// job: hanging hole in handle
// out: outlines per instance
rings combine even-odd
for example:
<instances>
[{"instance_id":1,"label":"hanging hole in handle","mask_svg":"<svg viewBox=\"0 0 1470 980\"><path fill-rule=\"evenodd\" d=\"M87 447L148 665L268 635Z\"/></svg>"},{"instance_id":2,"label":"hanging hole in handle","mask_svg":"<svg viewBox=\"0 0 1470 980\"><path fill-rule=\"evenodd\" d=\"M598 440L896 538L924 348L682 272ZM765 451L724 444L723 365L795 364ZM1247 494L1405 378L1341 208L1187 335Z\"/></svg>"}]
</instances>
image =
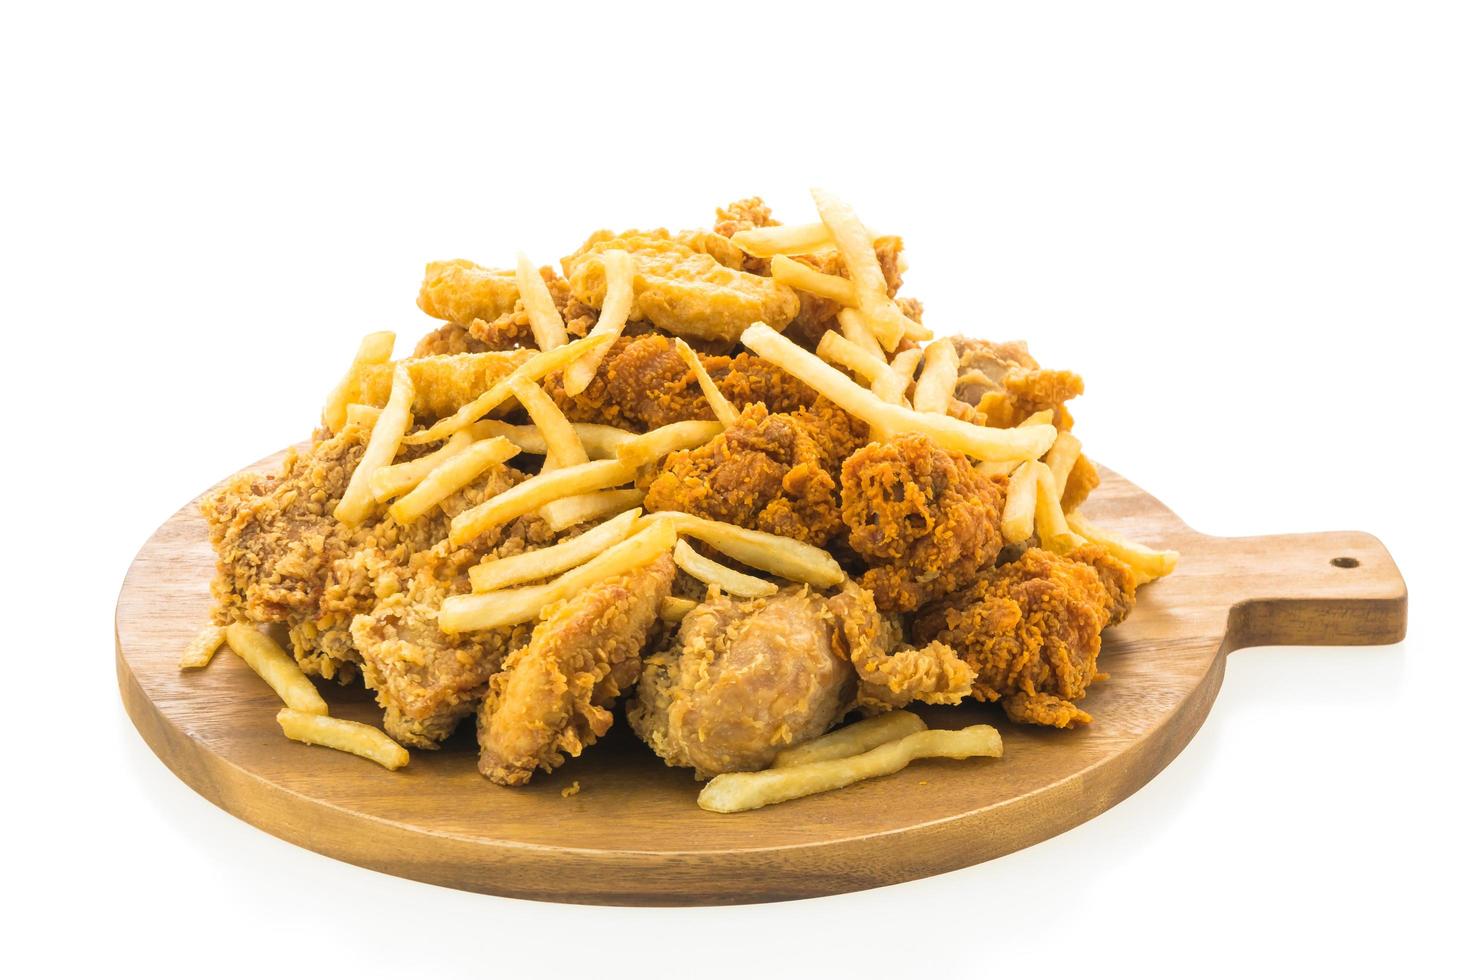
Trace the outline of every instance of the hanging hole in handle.
<instances>
[{"instance_id":1,"label":"hanging hole in handle","mask_svg":"<svg viewBox=\"0 0 1470 980\"><path fill-rule=\"evenodd\" d=\"M1331 560L1330 564L1339 568L1349 569L1358 567L1360 563L1357 559L1350 557L1337 557Z\"/></svg>"}]
</instances>

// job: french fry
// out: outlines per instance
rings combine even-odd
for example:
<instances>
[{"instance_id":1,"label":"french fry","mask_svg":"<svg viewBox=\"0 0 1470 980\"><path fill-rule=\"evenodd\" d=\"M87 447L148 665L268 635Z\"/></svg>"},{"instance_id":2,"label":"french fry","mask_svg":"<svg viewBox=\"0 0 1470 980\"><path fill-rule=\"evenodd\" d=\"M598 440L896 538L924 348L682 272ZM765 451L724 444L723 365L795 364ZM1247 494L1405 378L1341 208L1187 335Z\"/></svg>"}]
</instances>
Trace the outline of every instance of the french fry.
<instances>
[{"instance_id":1,"label":"french fry","mask_svg":"<svg viewBox=\"0 0 1470 980\"><path fill-rule=\"evenodd\" d=\"M661 619L669 623L678 623L698 605L694 600L675 596L665 596L659 603L658 614Z\"/></svg>"},{"instance_id":2,"label":"french fry","mask_svg":"<svg viewBox=\"0 0 1470 980\"><path fill-rule=\"evenodd\" d=\"M835 301L846 307L856 307L858 303L858 292L852 280L839 276L823 273L805 264L782 255L771 258L771 277L777 281L807 293Z\"/></svg>"},{"instance_id":3,"label":"french fry","mask_svg":"<svg viewBox=\"0 0 1470 980\"><path fill-rule=\"evenodd\" d=\"M414 522L443 500L469 484L493 466L507 461L519 453L519 449L508 440L499 437L477 442L434 467L415 488L392 505L388 513L400 524L405 526Z\"/></svg>"},{"instance_id":4,"label":"french fry","mask_svg":"<svg viewBox=\"0 0 1470 980\"><path fill-rule=\"evenodd\" d=\"M487 559L470 569L469 577L474 592L488 592L549 577L586 563L634 533L641 510L635 509L620 514L570 539L547 548L538 549L507 557Z\"/></svg>"},{"instance_id":5,"label":"french fry","mask_svg":"<svg viewBox=\"0 0 1470 980\"><path fill-rule=\"evenodd\" d=\"M557 308L544 279L525 254L517 253L516 278L518 291L538 346L543 352L560 347L568 343L564 320Z\"/></svg>"},{"instance_id":6,"label":"french fry","mask_svg":"<svg viewBox=\"0 0 1470 980\"><path fill-rule=\"evenodd\" d=\"M883 744L928 728L923 720L911 712L903 710L894 710L842 727L803 744L782 751L777 754L771 768L778 769L833 759L846 758L866 752Z\"/></svg>"},{"instance_id":7,"label":"french fry","mask_svg":"<svg viewBox=\"0 0 1470 980\"><path fill-rule=\"evenodd\" d=\"M894 405L908 406L906 395L922 353L919 348L913 347L894 355L887 371L872 383L872 392L884 401Z\"/></svg>"},{"instance_id":8,"label":"french fry","mask_svg":"<svg viewBox=\"0 0 1470 980\"><path fill-rule=\"evenodd\" d=\"M1037 534L1044 549L1064 555L1075 548L1086 544L1086 539L1071 530L1060 504L1060 495L1055 485L1052 472L1046 465L1036 461L1037 499L1035 521Z\"/></svg>"},{"instance_id":9,"label":"french fry","mask_svg":"<svg viewBox=\"0 0 1470 980\"><path fill-rule=\"evenodd\" d=\"M604 519L640 506L645 496L644 491L634 488L625 488L578 495L554 501L541 508L540 515L554 532L559 532L577 524Z\"/></svg>"},{"instance_id":10,"label":"french fry","mask_svg":"<svg viewBox=\"0 0 1470 980\"><path fill-rule=\"evenodd\" d=\"M711 811L725 813L739 812L844 787L859 781L898 772L915 759L934 758L965 759L975 757L1000 757L1003 749L999 733L989 725L975 725L961 730L928 730L916 732L853 756L758 772L717 774L703 789L698 798L699 807Z\"/></svg>"},{"instance_id":11,"label":"french fry","mask_svg":"<svg viewBox=\"0 0 1470 980\"><path fill-rule=\"evenodd\" d=\"M462 546L491 527L503 524L561 498L617 486L633 479L633 469L618 460L600 460L539 474L454 517L451 522L449 540L453 546Z\"/></svg>"},{"instance_id":12,"label":"french fry","mask_svg":"<svg viewBox=\"0 0 1470 980\"><path fill-rule=\"evenodd\" d=\"M548 605L573 597L593 585L646 564L669 552L674 546L677 536L671 523L663 521L654 522L580 567L571 569L548 584L498 591L448 596L441 605L438 618L440 629L452 634L468 631L490 629L535 620Z\"/></svg>"},{"instance_id":13,"label":"french fry","mask_svg":"<svg viewBox=\"0 0 1470 980\"><path fill-rule=\"evenodd\" d=\"M1100 546L1114 557L1128 565L1134 570L1139 585L1168 575L1176 568L1179 558L1179 552L1171 550L1159 551L1130 540L1114 532L1105 530L1075 512L1066 516L1069 527L1088 541Z\"/></svg>"},{"instance_id":14,"label":"french fry","mask_svg":"<svg viewBox=\"0 0 1470 980\"><path fill-rule=\"evenodd\" d=\"M463 451L475 441L467 429L456 433L437 450L413 460L384 467L372 475L369 482L370 489L375 499L381 504L412 490L436 467Z\"/></svg>"},{"instance_id":15,"label":"french fry","mask_svg":"<svg viewBox=\"0 0 1470 980\"><path fill-rule=\"evenodd\" d=\"M1024 462L1020 460L1007 460L1005 461L989 461L978 463L978 469L983 476L990 477L1013 474Z\"/></svg>"},{"instance_id":16,"label":"french fry","mask_svg":"<svg viewBox=\"0 0 1470 980\"><path fill-rule=\"evenodd\" d=\"M452 433L471 425L513 397L511 382L519 377L536 382L552 372L559 370L602 342L599 338L584 337L550 350L540 351L528 358L507 375L471 401L463 405L452 415L438 421L427 429L409 435L405 440L405 444L414 445L438 442L448 438Z\"/></svg>"},{"instance_id":17,"label":"french fry","mask_svg":"<svg viewBox=\"0 0 1470 980\"><path fill-rule=\"evenodd\" d=\"M381 413L381 409L375 406L355 402L348 405L346 409L346 425L357 425L370 430Z\"/></svg>"},{"instance_id":18,"label":"french fry","mask_svg":"<svg viewBox=\"0 0 1470 980\"><path fill-rule=\"evenodd\" d=\"M376 502L370 488L372 476L380 469L391 464L412 421L414 386L407 369L400 364L394 375L393 385L387 404L377 418L366 446L333 513L338 521L345 524L359 524L371 514Z\"/></svg>"},{"instance_id":19,"label":"french fry","mask_svg":"<svg viewBox=\"0 0 1470 980\"><path fill-rule=\"evenodd\" d=\"M863 312L868 326L886 350L893 352L911 324L888 295L886 282L874 248L872 235L849 206L824 190L813 188L811 194L823 223L830 231L835 245L842 256L855 291L856 304Z\"/></svg>"},{"instance_id":20,"label":"french fry","mask_svg":"<svg viewBox=\"0 0 1470 980\"><path fill-rule=\"evenodd\" d=\"M756 257L769 258L780 255L808 254L833 245L831 234L824 223L802 225L781 225L740 230L731 236L731 241L746 254Z\"/></svg>"},{"instance_id":21,"label":"french fry","mask_svg":"<svg viewBox=\"0 0 1470 980\"><path fill-rule=\"evenodd\" d=\"M1081 452L1081 443L1070 431L1059 431L1055 442L1044 458L1046 464L1052 473L1055 487L1060 495L1064 495L1066 486L1072 470Z\"/></svg>"},{"instance_id":22,"label":"french fry","mask_svg":"<svg viewBox=\"0 0 1470 980\"><path fill-rule=\"evenodd\" d=\"M732 405L715 384L695 352L682 338L676 338L676 349L679 355L694 374L698 383L716 418L723 427L727 428L735 424L740 415L739 410Z\"/></svg>"},{"instance_id":23,"label":"french fry","mask_svg":"<svg viewBox=\"0 0 1470 980\"><path fill-rule=\"evenodd\" d=\"M595 375L597 369L615 340L621 335L631 310L634 297L634 266L630 255L622 249L609 249L601 255L606 283L606 292L597 322L587 336L602 338L604 342L568 366L564 373L563 385L568 395L576 395L584 391Z\"/></svg>"},{"instance_id":24,"label":"french fry","mask_svg":"<svg viewBox=\"0 0 1470 980\"><path fill-rule=\"evenodd\" d=\"M549 448L545 437L536 425L515 425L494 419L482 419L463 430L477 440L501 436L513 442L524 452L536 455L548 455ZM578 439L591 459L615 458L620 447L638 438L638 434L609 425L579 422L571 424Z\"/></svg>"},{"instance_id":25,"label":"french fry","mask_svg":"<svg viewBox=\"0 0 1470 980\"><path fill-rule=\"evenodd\" d=\"M790 581L807 583L819 588L827 588L839 584L846 578L846 574L830 553L818 547L790 538L675 511L653 513L643 518L645 524L657 520L670 522L679 534L698 539L726 555L746 565L777 575Z\"/></svg>"},{"instance_id":26,"label":"french fry","mask_svg":"<svg viewBox=\"0 0 1470 980\"><path fill-rule=\"evenodd\" d=\"M924 353L924 367L915 385L913 406L916 411L948 414L949 406L954 394L958 377L958 357L951 339L944 338L929 344Z\"/></svg>"},{"instance_id":27,"label":"french fry","mask_svg":"<svg viewBox=\"0 0 1470 980\"><path fill-rule=\"evenodd\" d=\"M742 332L742 343L750 350L774 363L826 396L841 408L886 432L915 432L924 434L942 448L984 460L1036 459L1047 451L1055 438L1056 428L1042 425L1005 429L982 427L952 417L919 412L886 403L811 352L805 350L762 323L758 322Z\"/></svg>"},{"instance_id":28,"label":"french fry","mask_svg":"<svg viewBox=\"0 0 1470 980\"><path fill-rule=\"evenodd\" d=\"M269 638L253 627L237 621L226 628L226 643L259 676L275 691L287 707L309 714L327 715L328 707L311 681L301 670L294 659Z\"/></svg>"},{"instance_id":29,"label":"french fry","mask_svg":"<svg viewBox=\"0 0 1470 980\"><path fill-rule=\"evenodd\" d=\"M1019 465L1010 477L1002 517L1001 527L1003 539L1008 543L1014 544L1026 541L1033 535L1038 498L1037 477L1038 464L1033 461L1025 461Z\"/></svg>"},{"instance_id":30,"label":"french fry","mask_svg":"<svg viewBox=\"0 0 1470 980\"><path fill-rule=\"evenodd\" d=\"M294 741L330 748L349 753L374 762L390 770L398 770L409 763L409 752L377 728L350 720L302 712L288 707L280 710L276 718L286 737Z\"/></svg>"},{"instance_id":31,"label":"french fry","mask_svg":"<svg viewBox=\"0 0 1470 980\"><path fill-rule=\"evenodd\" d=\"M363 338L346 374L329 395L322 413L322 422L334 433L340 432L346 423L348 405L359 396L361 370L370 365L386 363L391 357L396 338L394 333L385 331L369 334Z\"/></svg>"},{"instance_id":32,"label":"french fry","mask_svg":"<svg viewBox=\"0 0 1470 980\"><path fill-rule=\"evenodd\" d=\"M217 650L224 643L226 631L224 627L211 625L201 629L190 642L183 653L180 663L181 669L198 669L208 666Z\"/></svg>"},{"instance_id":33,"label":"french fry","mask_svg":"<svg viewBox=\"0 0 1470 980\"><path fill-rule=\"evenodd\" d=\"M547 457L559 467L572 466L587 462L589 457L574 427L561 410L539 384L523 378L515 378L510 381L511 391L526 410L532 421L541 433L547 445Z\"/></svg>"},{"instance_id":34,"label":"french fry","mask_svg":"<svg viewBox=\"0 0 1470 980\"><path fill-rule=\"evenodd\" d=\"M1052 425L1054 415L1054 409L1046 409L1033 413L1017 425L1019 427L1047 425Z\"/></svg>"},{"instance_id":35,"label":"french fry","mask_svg":"<svg viewBox=\"0 0 1470 980\"><path fill-rule=\"evenodd\" d=\"M887 355L867 325L859 309L844 309L838 311L837 317L843 336L863 350L886 363Z\"/></svg>"},{"instance_id":36,"label":"french fry","mask_svg":"<svg viewBox=\"0 0 1470 980\"><path fill-rule=\"evenodd\" d=\"M681 538L674 547L673 555L675 563L688 574L707 584L715 585L725 592L739 597L756 597L772 595L779 591L778 586L768 581L741 573L699 554Z\"/></svg>"},{"instance_id":37,"label":"french fry","mask_svg":"<svg viewBox=\"0 0 1470 980\"><path fill-rule=\"evenodd\" d=\"M840 365L850 370L871 387L879 379L889 373L889 364L883 356L866 351L858 344L829 330L823 336L817 345L817 355L826 361Z\"/></svg>"},{"instance_id":38,"label":"french fry","mask_svg":"<svg viewBox=\"0 0 1470 980\"><path fill-rule=\"evenodd\" d=\"M638 436L618 447L616 455L619 460L633 469L656 462L672 452L702 446L721 434L724 430L723 424L718 421L686 420L668 424Z\"/></svg>"}]
</instances>

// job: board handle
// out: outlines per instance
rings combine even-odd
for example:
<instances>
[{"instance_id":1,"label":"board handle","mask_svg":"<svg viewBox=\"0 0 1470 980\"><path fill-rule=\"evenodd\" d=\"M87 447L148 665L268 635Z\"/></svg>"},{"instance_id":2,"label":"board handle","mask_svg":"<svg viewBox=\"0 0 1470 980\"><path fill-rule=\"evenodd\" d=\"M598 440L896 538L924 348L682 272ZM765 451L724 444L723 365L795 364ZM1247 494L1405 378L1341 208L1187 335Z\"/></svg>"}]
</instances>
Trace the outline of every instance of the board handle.
<instances>
[{"instance_id":1,"label":"board handle","mask_svg":"<svg viewBox=\"0 0 1470 980\"><path fill-rule=\"evenodd\" d=\"M1223 555L1238 586L1238 596L1231 609L1225 639L1226 650L1265 645L1370 645L1395 643L1404 638L1407 627L1407 588L1393 559L1378 538L1364 532L1330 532L1221 540Z\"/></svg>"}]
</instances>

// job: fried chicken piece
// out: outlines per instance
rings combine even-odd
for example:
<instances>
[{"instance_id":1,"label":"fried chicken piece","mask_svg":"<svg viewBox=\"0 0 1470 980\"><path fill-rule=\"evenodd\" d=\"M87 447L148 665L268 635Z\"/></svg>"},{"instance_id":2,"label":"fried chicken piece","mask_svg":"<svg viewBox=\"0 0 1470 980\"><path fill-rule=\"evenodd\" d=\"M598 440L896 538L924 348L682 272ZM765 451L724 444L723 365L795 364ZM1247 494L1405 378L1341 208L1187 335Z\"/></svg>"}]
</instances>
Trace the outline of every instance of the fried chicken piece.
<instances>
[{"instance_id":1,"label":"fried chicken piece","mask_svg":"<svg viewBox=\"0 0 1470 980\"><path fill-rule=\"evenodd\" d=\"M449 521L456 514L510 488L524 477L507 466L496 466L480 482L451 496L434 512L420 521L433 525L434 543L395 563L383 563L380 549L368 548L334 567L333 576L347 582L364 582L377 597L350 619L350 638L359 657L364 680L385 712L384 730L403 744L432 750L475 710L491 678L511 651L527 641L529 625L451 635L438 629L438 609L447 595L470 591L468 571L488 553L504 556L551 544L555 536L539 518L526 517L493 529L461 547L452 547L445 538ZM333 587L329 584L324 613L331 617ZM364 563L371 569L366 575L358 574Z\"/></svg>"},{"instance_id":2,"label":"fried chicken piece","mask_svg":"<svg viewBox=\"0 0 1470 980\"><path fill-rule=\"evenodd\" d=\"M468 335L491 350L509 350L517 348L539 349L525 305L518 298L512 309L489 321L477 318L467 324ZM567 282L550 267L541 267L538 272L546 283L554 304L561 314L569 337L582 337L595 324L598 311L582 303L573 296Z\"/></svg>"},{"instance_id":3,"label":"fried chicken piece","mask_svg":"<svg viewBox=\"0 0 1470 980\"><path fill-rule=\"evenodd\" d=\"M842 465L842 518L850 531L849 546L871 565L860 581L875 594L878 609L888 612L908 612L933 599L971 584L994 560L1003 545L1000 524L1004 494L999 484L981 475L962 455L942 451L924 436L909 433L887 443L873 443L851 455Z\"/></svg>"},{"instance_id":4,"label":"fried chicken piece","mask_svg":"<svg viewBox=\"0 0 1470 980\"><path fill-rule=\"evenodd\" d=\"M640 654L657 622L657 605L669 592L675 569L671 556L663 556L649 564L602 583L551 610L534 631L528 644L512 653L501 672L494 676L478 714L479 772L500 785L524 785L539 767L548 773L604 735L614 721L610 708L619 695L637 680L641 667Z\"/></svg>"},{"instance_id":5,"label":"fried chicken piece","mask_svg":"<svg viewBox=\"0 0 1470 980\"><path fill-rule=\"evenodd\" d=\"M627 251L633 258L635 277L632 319L649 321L657 327L677 335L733 343L750 323L761 320L780 330L796 315L800 303L794 291L776 281L722 265L717 259L662 230L646 232L631 231L618 235L605 231L595 233L577 252L562 261L573 294L584 304L600 308L606 288L600 253L616 248Z\"/></svg>"},{"instance_id":6,"label":"fried chicken piece","mask_svg":"<svg viewBox=\"0 0 1470 980\"><path fill-rule=\"evenodd\" d=\"M955 397L974 406L986 416L986 424L998 427L1014 427L1036 412L1051 408L1054 413L1053 423L1060 429L1071 429L1074 420L1064 403L1082 394L1084 389L1082 378L1072 372L1041 369L1022 340L998 344L983 340L955 338L954 343L959 359L959 374Z\"/></svg>"},{"instance_id":7,"label":"fried chicken piece","mask_svg":"<svg viewBox=\"0 0 1470 980\"><path fill-rule=\"evenodd\" d=\"M1100 483L1100 477L1093 463L1084 455L1079 455L1068 477L1061 501L1063 512L1069 514L1077 509Z\"/></svg>"},{"instance_id":8,"label":"fried chicken piece","mask_svg":"<svg viewBox=\"0 0 1470 980\"><path fill-rule=\"evenodd\" d=\"M834 615L823 598L806 588L788 587L773 597L737 601L720 593L686 615L668 647L646 658L635 698L627 712L633 729L669 766L692 767L701 780L719 773L767 768L780 750L818 736L833 726L851 708L857 684L853 669L832 645Z\"/></svg>"},{"instance_id":9,"label":"fried chicken piece","mask_svg":"<svg viewBox=\"0 0 1470 980\"><path fill-rule=\"evenodd\" d=\"M809 350L814 350L822 337L828 330L840 331L837 315L842 305L833 300L796 290L801 308L783 332L785 336ZM889 296L893 297L903 283L899 262L903 246L902 239L896 236L885 236L874 239L874 247L888 287ZM846 263L834 248L810 255L792 257L824 274L847 277ZM922 307L913 300L914 312L921 312Z\"/></svg>"},{"instance_id":10,"label":"fried chicken piece","mask_svg":"<svg viewBox=\"0 0 1470 980\"><path fill-rule=\"evenodd\" d=\"M772 218L770 209L759 196L736 201L725 207L717 209L714 232L728 239L740 231L781 224ZM741 266L745 271L762 276L770 275L770 259L746 255L741 251Z\"/></svg>"},{"instance_id":11,"label":"fried chicken piece","mask_svg":"<svg viewBox=\"0 0 1470 980\"><path fill-rule=\"evenodd\" d=\"M1075 559L1032 547L1014 562L985 571L975 583L924 608L913 622L913 634L919 642L939 641L952 646L977 673L973 691L979 700L999 701L1012 721L1066 728L1091 721L1091 716L1075 705L1091 682L1102 677L1096 667L1104 627L1122 620L1132 604L1134 583L1131 571L1094 548L1077 549Z\"/></svg>"},{"instance_id":12,"label":"fried chicken piece","mask_svg":"<svg viewBox=\"0 0 1470 980\"><path fill-rule=\"evenodd\" d=\"M464 259L428 262L418 298L419 308L431 316L452 323L467 325L478 319L487 323L513 311L520 297L514 270L490 270Z\"/></svg>"},{"instance_id":13,"label":"fried chicken piece","mask_svg":"<svg viewBox=\"0 0 1470 980\"><path fill-rule=\"evenodd\" d=\"M816 416L770 413L761 403L745 407L736 423L703 447L672 453L664 459L647 491L644 504L647 511L680 510L712 519L782 535L821 546L840 528L835 481L830 472L831 458L809 429Z\"/></svg>"},{"instance_id":14,"label":"fried chicken piece","mask_svg":"<svg viewBox=\"0 0 1470 980\"><path fill-rule=\"evenodd\" d=\"M439 355L449 355L469 353L481 353L494 348L471 335L467 327L452 323L444 323L421 338L415 346L412 356L418 358Z\"/></svg>"},{"instance_id":15,"label":"fried chicken piece","mask_svg":"<svg viewBox=\"0 0 1470 980\"><path fill-rule=\"evenodd\" d=\"M640 431L688 419L713 419L713 413L693 374L677 352L672 339L659 333L615 340L588 387L576 396L567 396L560 371L548 377L545 388L572 421L603 423ZM739 408L759 401L774 412L793 411L813 404L817 397L814 390L764 359L743 353L733 358L701 355L702 362L723 393Z\"/></svg>"},{"instance_id":16,"label":"fried chicken piece","mask_svg":"<svg viewBox=\"0 0 1470 980\"><path fill-rule=\"evenodd\" d=\"M872 714L903 707L916 700L931 704L957 704L971 693L976 673L950 646L936 640L919 649L904 642L902 627L896 618L878 612L872 593L849 580L828 603L836 618L835 647L853 666L858 678L857 708Z\"/></svg>"}]
</instances>

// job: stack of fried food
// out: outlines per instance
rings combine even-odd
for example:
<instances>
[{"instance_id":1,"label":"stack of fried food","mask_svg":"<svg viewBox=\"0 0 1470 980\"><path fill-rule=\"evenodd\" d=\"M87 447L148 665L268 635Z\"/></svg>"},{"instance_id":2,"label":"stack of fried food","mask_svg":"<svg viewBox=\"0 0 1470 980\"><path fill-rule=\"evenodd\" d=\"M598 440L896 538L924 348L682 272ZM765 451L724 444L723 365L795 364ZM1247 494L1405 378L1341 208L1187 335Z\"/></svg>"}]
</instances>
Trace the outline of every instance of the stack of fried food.
<instances>
[{"instance_id":1,"label":"stack of fried food","mask_svg":"<svg viewBox=\"0 0 1470 980\"><path fill-rule=\"evenodd\" d=\"M443 323L395 362L393 334L369 335L329 399L309 449L290 453L278 474L237 476L202 502L218 557L216 625L185 658L198 667L225 638L288 698L281 723L291 737L361 752L389 765L408 761L399 745L432 750L474 714L483 775L511 787L578 755L610 729L621 701L633 729L661 758L702 778L766 770L803 744L857 746L719 785L754 787L707 805L732 810L794 796L792 780L822 789L844 784L831 767L868 775L922 754L999 754L999 737L913 731L905 704L998 701L1011 720L1066 728L1091 720L1077 704L1095 679L1102 631L1129 614L1137 585L1168 573L1177 559L1098 529L1076 512L1100 478L1074 434L1067 402L1083 391L1078 375L1040 368L1023 344L933 337L918 302L897 295L905 266L900 238L873 235L844 202L814 190L817 222L781 226L758 198L732 203L709 231L597 232L553 271L519 257L514 269L489 269L461 260L429 264L418 305ZM386 732L349 730L303 694L304 675L364 684L376 694ZM824 743L823 736L853 713L903 719L902 750L855 736Z\"/></svg>"}]
</instances>

